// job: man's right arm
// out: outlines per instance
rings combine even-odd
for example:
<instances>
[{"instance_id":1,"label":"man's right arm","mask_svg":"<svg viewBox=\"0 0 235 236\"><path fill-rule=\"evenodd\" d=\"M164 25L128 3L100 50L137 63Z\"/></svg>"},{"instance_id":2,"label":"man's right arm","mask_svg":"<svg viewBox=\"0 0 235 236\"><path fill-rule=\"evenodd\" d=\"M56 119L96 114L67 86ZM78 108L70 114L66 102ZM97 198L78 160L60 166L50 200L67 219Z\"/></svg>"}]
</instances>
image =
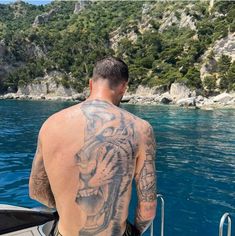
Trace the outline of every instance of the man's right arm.
<instances>
[{"instance_id":1,"label":"man's right arm","mask_svg":"<svg viewBox=\"0 0 235 236\"><path fill-rule=\"evenodd\" d=\"M147 229L152 222L156 214L157 200L156 182L155 161L155 155L156 145L152 127L147 123L145 122L142 134L139 155L137 161L135 177L137 190L138 199L138 203L135 220L135 226L141 234Z\"/></svg>"},{"instance_id":2,"label":"man's right arm","mask_svg":"<svg viewBox=\"0 0 235 236\"><path fill-rule=\"evenodd\" d=\"M54 196L52 192L48 177L45 169L43 157L42 146L40 137L39 133L38 140L38 144L36 153L33 162L30 176L29 185L29 194L31 198L49 207L50 208L55 208L55 201Z\"/></svg>"}]
</instances>

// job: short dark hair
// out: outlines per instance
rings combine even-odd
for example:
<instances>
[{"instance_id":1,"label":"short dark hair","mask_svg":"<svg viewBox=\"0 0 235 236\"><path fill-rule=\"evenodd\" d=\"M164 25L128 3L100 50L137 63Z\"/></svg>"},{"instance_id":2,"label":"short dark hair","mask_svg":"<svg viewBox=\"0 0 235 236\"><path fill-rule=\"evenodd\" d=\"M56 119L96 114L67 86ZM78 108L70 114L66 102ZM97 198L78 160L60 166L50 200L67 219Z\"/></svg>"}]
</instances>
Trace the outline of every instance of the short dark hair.
<instances>
[{"instance_id":1,"label":"short dark hair","mask_svg":"<svg viewBox=\"0 0 235 236\"><path fill-rule=\"evenodd\" d=\"M111 88L115 87L118 85L122 82L127 82L128 80L129 75L128 71L128 67L122 59L121 61L121 59L109 56L96 62L93 71L93 75L92 77L94 81L98 80L99 79L107 79Z\"/></svg>"}]
</instances>

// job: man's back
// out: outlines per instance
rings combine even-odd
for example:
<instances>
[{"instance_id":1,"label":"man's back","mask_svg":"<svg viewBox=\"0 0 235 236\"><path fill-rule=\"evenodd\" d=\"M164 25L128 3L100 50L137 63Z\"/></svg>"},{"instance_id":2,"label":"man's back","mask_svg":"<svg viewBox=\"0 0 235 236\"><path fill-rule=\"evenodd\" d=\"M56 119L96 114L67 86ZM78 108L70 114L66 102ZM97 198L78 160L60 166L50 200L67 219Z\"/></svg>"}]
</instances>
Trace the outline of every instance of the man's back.
<instances>
[{"instance_id":1,"label":"man's back","mask_svg":"<svg viewBox=\"0 0 235 236\"><path fill-rule=\"evenodd\" d=\"M96 63L93 72L93 78L89 81L90 97L84 102L64 110L50 117L42 127L39 134L37 151L33 162L30 180L30 196L45 205L56 208L59 214L59 221L52 235L57 236L57 229L64 236L114 236L139 235L144 232L155 217L156 209L155 141L152 128L148 123L123 110L118 107L127 87L128 75L128 67L123 61L112 57L108 57ZM128 208L131 196L131 189L133 177L135 176L138 199L134 226L127 222Z\"/></svg>"},{"instance_id":2,"label":"man's back","mask_svg":"<svg viewBox=\"0 0 235 236\"><path fill-rule=\"evenodd\" d=\"M55 196L56 206L60 216L59 229L62 235L77 236L79 231L81 235L97 235L101 232L105 235L122 235L124 231L127 217L131 191L131 184L134 174L136 159L138 151L139 137L138 123L142 121L134 116L110 103L99 100L88 100L81 104L61 112L53 116L45 126L42 138L43 153L45 166L54 196ZM63 232L68 232L71 230L70 234L63 234Z\"/></svg>"}]
</instances>

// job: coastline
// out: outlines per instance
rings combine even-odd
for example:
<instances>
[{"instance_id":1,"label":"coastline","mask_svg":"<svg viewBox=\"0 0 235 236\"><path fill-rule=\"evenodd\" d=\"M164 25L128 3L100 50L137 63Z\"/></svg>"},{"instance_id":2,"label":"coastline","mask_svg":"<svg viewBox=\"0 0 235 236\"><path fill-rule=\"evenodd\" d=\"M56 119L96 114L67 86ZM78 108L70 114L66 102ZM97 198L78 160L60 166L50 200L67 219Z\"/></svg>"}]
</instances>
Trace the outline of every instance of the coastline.
<instances>
[{"instance_id":1,"label":"coastline","mask_svg":"<svg viewBox=\"0 0 235 236\"><path fill-rule=\"evenodd\" d=\"M185 108L194 109L211 110L218 109L235 109L235 93L230 94L226 93L222 93L216 96L206 97L201 96L201 95L193 97L182 98L178 99L172 99L169 94L155 95L147 95L131 94L124 96L121 102L122 104L143 105L165 105L169 106ZM20 95L16 93L8 93L4 95L0 95L0 100L21 100L30 101L28 100L37 101L61 101L74 102L78 103L84 101L87 97L82 93L69 96L39 95L41 96L35 95Z\"/></svg>"}]
</instances>

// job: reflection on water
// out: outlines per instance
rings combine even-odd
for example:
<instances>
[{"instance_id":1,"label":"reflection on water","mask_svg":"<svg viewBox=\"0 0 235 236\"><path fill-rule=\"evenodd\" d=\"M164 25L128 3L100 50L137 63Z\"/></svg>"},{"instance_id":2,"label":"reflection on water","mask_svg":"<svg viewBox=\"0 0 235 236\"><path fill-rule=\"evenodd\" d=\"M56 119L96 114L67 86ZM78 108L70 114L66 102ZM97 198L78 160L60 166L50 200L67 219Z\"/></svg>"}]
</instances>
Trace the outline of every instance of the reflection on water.
<instances>
[{"instance_id":1,"label":"reflection on water","mask_svg":"<svg viewBox=\"0 0 235 236\"><path fill-rule=\"evenodd\" d=\"M123 105L124 108L147 120L153 125L157 141L157 159L158 189L164 196L166 203L166 223L165 236L209 236L218 235L218 226L220 218L224 212L230 212L235 218L235 110L222 110L208 111L184 109L165 106L143 106ZM36 146L36 137L41 125L49 115L72 104L63 102L0 101L0 203L5 203L31 207L39 205L28 198L28 179L32 160ZM136 198L133 198L130 209L130 218L134 217ZM155 235L159 235L159 216L155 221Z\"/></svg>"},{"instance_id":2,"label":"reflection on water","mask_svg":"<svg viewBox=\"0 0 235 236\"><path fill-rule=\"evenodd\" d=\"M235 213L235 110L217 110L213 111L191 110L161 106L137 106L127 106L128 109L138 115L148 120L154 127L158 145L157 154L158 184L159 191L164 195L166 203L166 236L179 236L218 235L218 226L220 218L225 211L230 212L234 217Z\"/></svg>"}]
</instances>

